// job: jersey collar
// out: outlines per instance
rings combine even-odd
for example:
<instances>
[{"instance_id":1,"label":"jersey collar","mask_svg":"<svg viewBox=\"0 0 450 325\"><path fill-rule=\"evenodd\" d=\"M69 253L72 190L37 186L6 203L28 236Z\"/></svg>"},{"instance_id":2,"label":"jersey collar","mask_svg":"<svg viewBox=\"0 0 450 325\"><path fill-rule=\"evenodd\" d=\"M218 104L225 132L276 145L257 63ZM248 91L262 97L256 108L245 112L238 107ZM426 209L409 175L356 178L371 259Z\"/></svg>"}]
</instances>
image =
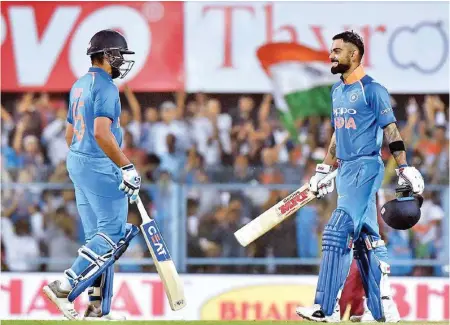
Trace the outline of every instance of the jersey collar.
<instances>
[{"instance_id":1,"label":"jersey collar","mask_svg":"<svg viewBox=\"0 0 450 325\"><path fill-rule=\"evenodd\" d=\"M89 72L98 73L103 76L112 80L111 74L110 76L106 71L101 68L97 67L90 67L89 70Z\"/></svg>"},{"instance_id":2,"label":"jersey collar","mask_svg":"<svg viewBox=\"0 0 450 325\"><path fill-rule=\"evenodd\" d=\"M341 75L341 79L344 83L345 84L352 84L359 81L360 80L366 75L364 70L362 66L360 64L344 81L344 79Z\"/></svg>"}]
</instances>

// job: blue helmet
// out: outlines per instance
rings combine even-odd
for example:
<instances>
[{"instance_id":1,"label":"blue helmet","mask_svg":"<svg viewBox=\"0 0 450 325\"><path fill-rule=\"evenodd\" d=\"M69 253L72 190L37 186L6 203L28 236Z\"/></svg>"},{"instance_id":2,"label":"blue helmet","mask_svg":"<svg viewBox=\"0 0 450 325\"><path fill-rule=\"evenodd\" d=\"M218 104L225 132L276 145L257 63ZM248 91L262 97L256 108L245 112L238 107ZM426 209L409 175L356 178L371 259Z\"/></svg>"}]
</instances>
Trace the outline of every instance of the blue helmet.
<instances>
[{"instance_id":1,"label":"blue helmet","mask_svg":"<svg viewBox=\"0 0 450 325\"><path fill-rule=\"evenodd\" d=\"M105 30L102 30L96 33L90 40L87 50L87 55L93 55L101 53L111 66L113 79L118 77L123 78L130 71L134 64L134 60L125 60L123 56L125 54L134 54L136 53L128 49L127 42L123 35L116 31L109 29Z\"/></svg>"},{"instance_id":2,"label":"blue helmet","mask_svg":"<svg viewBox=\"0 0 450 325\"><path fill-rule=\"evenodd\" d=\"M399 230L406 230L412 228L420 220L421 214L421 208L423 201L423 197L413 193L412 188L408 185L396 187L396 194L397 198L386 203L385 203L381 209L381 215L386 224L392 228Z\"/></svg>"}]
</instances>

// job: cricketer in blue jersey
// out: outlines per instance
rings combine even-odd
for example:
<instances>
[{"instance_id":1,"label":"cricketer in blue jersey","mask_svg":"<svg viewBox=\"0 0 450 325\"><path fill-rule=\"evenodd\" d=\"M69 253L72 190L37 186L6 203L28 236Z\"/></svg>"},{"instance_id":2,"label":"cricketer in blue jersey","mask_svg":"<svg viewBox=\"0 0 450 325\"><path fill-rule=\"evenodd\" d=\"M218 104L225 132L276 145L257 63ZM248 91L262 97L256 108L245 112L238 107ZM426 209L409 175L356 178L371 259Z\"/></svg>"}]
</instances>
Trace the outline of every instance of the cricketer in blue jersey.
<instances>
[{"instance_id":1,"label":"cricketer in blue jersey","mask_svg":"<svg viewBox=\"0 0 450 325\"><path fill-rule=\"evenodd\" d=\"M70 150L66 162L69 175L74 185L77 206L85 234L85 243L78 251L78 256L70 268L65 271L61 281L57 280L44 287L44 292L68 319L81 319L74 308L73 301L88 288L90 303L82 318L113 320L124 319L110 313L111 301L113 291L114 263L125 251L130 241L139 231L137 227L126 223L128 211L128 196L131 204L137 200L140 186L140 178L134 167L120 149L122 138L119 118L121 111L119 92L112 79L122 78L130 71L134 61L124 59L123 54L135 54L128 47L125 38L118 32L111 30L102 30L94 35L89 44L87 53L91 58L92 66L87 73L75 82L70 92L70 102L67 120L66 140Z\"/></svg>"},{"instance_id":2,"label":"cricketer in blue jersey","mask_svg":"<svg viewBox=\"0 0 450 325\"><path fill-rule=\"evenodd\" d=\"M384 137L398 165L399 185L409 184L415 193L422 194L424 187L423 179L418 170L407 165L405 147L396 125L396 120L390 102L390 96L385 88L364 72L361 62L364 52L364 46L362 38L354 32L345 32L334 36L329 58L332 62L331 73L341 75L340 81L333 86L331 91L332 103L332 124L334 131L324 162L317 165L316 173L310 180L310 189L318 199L334 190L334 180L326 184L320 181L338 164L338 174L336 181L338 197L337 206L324 230L322 240L322 258L314 303L313 307L297 307L297 314L306 319L321 322L340 322L339 299L352 262L352 251L360 272L367 300L368 307L374 319L383 322L398 322L400 318L397 308L393 300L388 280L389 268L386 246L380 236L377 221L376 194L382 183L384 167L381 157L381 148Z\"/></svg>"}]
</instances>

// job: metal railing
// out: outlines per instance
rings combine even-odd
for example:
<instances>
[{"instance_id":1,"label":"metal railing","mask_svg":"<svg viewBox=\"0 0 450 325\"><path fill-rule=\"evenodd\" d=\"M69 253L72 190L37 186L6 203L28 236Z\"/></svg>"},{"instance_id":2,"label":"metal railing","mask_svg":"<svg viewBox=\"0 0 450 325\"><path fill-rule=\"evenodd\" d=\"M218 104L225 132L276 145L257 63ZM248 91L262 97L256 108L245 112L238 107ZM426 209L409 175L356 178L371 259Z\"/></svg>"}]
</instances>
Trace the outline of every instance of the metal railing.
<instances>
[{"instance_id":1,"label":"metal railing","mask_svg":"<svg viewBox=\"0 0 450 325\"><path fill-rule=\"evenodd\" d=\"M258 258L238 257L194 258L188 256L187 247L187 228L186 224L187 212L187 201L190 191L195 190L202 192L213 190L218 190L222 192L227 192L257 190L283 190L292 191L296 189L298 185L279 184L275 185L236 184L226 183L198 184L193 185L174 183L170 183L170 198L172 202L168 219L163 221L164 237L169 247L172 257L180 272L186 272L188 266L197 265L257 265L269 267L279 265L320 265L320 258L284 257L285 258L273 257ZM448 269L449 263L449 185L427 185L426 190L440 191L445 217L442 224L444 249L443 257L436 259L397 259L389 262L394 266L427 266L440 267ZM54 183L1 183L1 191L20 189L25 189L38 192L44 190L58 190L73 189L73 185L69 183L60 184ZM137 259L123 258L118 261L118 265L153 265L152 258ZM70 265L73 259L61 259L57 260L43 257L36 260L37 264L53 264ZM152 190L159 190L157 185L143 184L141 191ZM394 190L395 186L384 187L384 189Z\"/></svg>"}]
</instances>

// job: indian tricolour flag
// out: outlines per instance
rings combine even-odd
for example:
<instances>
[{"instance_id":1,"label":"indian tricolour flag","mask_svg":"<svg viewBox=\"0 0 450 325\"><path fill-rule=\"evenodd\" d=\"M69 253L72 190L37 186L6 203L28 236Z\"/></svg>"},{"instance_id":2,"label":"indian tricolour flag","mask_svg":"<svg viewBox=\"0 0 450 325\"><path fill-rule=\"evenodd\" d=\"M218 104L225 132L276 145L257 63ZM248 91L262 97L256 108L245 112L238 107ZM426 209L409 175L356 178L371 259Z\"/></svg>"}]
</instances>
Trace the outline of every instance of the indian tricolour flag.
<instances>
[{"instance_id":1,"label":"indian tricolour flag","mask_svg":"<svg viewBox=\"0 0 450 325\"><path fill-rule=\"evenodd\" d=\"M331 110L331 96L330 92L332 84L336 81L336 77L331 74L330 69L330 62L327 52L315 50L303 45L296 43L270 43L260 47L257 51L257 56L266 73L269 77L273 85L273 95L276 106L280 114L280 119L284 126L296 141L298 136L297 132L296 121L310 116L330 116Z\"/></svg>"}]
</instances>

